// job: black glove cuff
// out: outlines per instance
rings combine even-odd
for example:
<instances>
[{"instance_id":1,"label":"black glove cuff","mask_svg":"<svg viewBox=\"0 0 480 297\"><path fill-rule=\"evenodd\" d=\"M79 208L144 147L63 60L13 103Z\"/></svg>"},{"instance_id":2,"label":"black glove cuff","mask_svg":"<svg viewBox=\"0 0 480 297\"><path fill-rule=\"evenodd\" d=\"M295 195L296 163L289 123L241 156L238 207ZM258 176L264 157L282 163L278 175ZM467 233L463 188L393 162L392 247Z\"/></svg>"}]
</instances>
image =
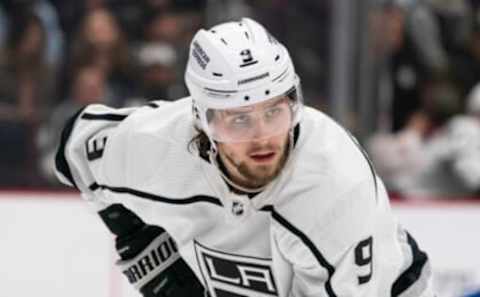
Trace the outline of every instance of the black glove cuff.
<instances>
[{"instance_id":1,"label":"black glove cuff","mask_svg":"<svg viewBox=\"0 0 480 297\"><path fill-rule=\"evenodd\" d=\"M110 231L115 235L119 237L127 236L133 233L142 228L145 224L137 215L122 205L120 204L113 204L108 207L100 211L99 214L102 219L107 226Z\"/></svg>"}]
</instances>

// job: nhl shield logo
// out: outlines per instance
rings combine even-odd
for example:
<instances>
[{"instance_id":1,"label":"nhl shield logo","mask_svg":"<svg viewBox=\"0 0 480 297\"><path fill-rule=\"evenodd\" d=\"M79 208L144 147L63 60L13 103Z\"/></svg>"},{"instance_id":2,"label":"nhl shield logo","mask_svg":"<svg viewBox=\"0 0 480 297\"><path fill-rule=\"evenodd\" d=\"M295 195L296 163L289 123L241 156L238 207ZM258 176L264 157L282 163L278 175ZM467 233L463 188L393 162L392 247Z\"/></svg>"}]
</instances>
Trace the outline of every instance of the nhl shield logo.
<instances>
[{"instance_id":1,"label":"nhl shield logo","mask_svg":"<svg viewBox=\"0 0 480 297\"><path fill-rule=\"evenodd\" d=\"M273 297L278 296L278 292L271 266L271 259L244 256L225 253L208 248L195 241L194 243L198 264L207 289L212 297Z\"/></svg>"},{"instance_id":2,"label":"nhl shield logo","mask_svg":"<svg viewBox=\"0 0 480 297\"><path fill-rule=\"evenodd\" d=\"M244 212L244 207L243 203L238 201L234 201L232 204L232 210L231 208L232 214L234 214L236 216L241 216Z\"/></svg>"}]
</instances>

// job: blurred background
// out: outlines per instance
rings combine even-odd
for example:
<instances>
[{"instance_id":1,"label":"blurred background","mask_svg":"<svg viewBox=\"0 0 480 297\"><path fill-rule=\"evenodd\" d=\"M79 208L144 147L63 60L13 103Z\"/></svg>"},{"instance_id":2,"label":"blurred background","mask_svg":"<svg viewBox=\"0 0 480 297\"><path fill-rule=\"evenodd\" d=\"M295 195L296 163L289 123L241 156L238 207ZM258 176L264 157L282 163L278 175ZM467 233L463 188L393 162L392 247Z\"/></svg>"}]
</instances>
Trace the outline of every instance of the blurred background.
<instances>
[{"instance_id":1,"label":"blurred background","mask_svg":"<svg viewBox=\"0 0 480 297\"><path fill-rule=\"evenodd\" d=\"M0 188L62 189L52 174L52 157L64 122L74 111L89 103L102 103L117 107L146 104L149 100L174 100L187 95L183 79L189 43L196 30L222 22L248 16L260 21L289 49L302 80L306 103L322 110L350 129L366 148L392 194L398 197L416 198L429 197L456 198L476 197L480 191L480 89L474 90L480 79L480 2L473 0L326 0L318 1L256 0L137 0L1 0L0 5L0 147Z\"/></svg>"},{"instance_id":2,"label":"blurred background","mask_svg":"<svg viewBox=\"0 0 480 297\"><path fill-rule=\"evenodd\" d=\"M66 119L82 106L91 103L101 103L116 107L142 105L151 100L174 100L188 95L183 80L189 42L197 29L248 16L260 22L289 49L301 79L306 103L323 111L351 130L368 152L379 174L384 180L393 198L402 201L468 201L468 208L480 199L480 63L480 1L470 0L169 0L0 0L0 191L30 191L47 190L49 196L65 190L53 175L53 157L60 133ZM456 273L457 284L469 277ZM478 220L468 226L480 229ZM450 269L443 280L453 278Z\"/></svg>"}]
</instances>

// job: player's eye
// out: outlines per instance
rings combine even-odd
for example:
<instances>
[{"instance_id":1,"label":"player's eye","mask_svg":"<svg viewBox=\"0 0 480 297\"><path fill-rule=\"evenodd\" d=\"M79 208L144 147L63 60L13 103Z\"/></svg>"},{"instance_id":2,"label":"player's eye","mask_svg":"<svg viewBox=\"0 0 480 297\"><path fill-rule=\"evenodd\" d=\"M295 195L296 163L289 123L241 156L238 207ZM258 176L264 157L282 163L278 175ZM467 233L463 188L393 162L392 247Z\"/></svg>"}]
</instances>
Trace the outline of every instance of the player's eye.
<instances>
[{"instance_id":1,"label":"player's eye","mask_svg":"<svg viewBox=\"0 0 480 297\"><path fill-rule=\"evenodd\" d=\"M228 121L229 126L230 126L233 128L240 128L249 127L252 121L251 116L247 114L236 114L238 115L231 116Z\"/></svg>"},{"instance_id":2,"label":"player's eye","mask_svg":"<svg viewBox=\"0 0 480 297\"><path fill-rule=\"evenodd\" d=\"M273 119L281 114L282 110L282 108L277 106L273 106L275 107L268 108L265 112L265 116L267 120L269 120Z\"/></svg>"}]
</instances>

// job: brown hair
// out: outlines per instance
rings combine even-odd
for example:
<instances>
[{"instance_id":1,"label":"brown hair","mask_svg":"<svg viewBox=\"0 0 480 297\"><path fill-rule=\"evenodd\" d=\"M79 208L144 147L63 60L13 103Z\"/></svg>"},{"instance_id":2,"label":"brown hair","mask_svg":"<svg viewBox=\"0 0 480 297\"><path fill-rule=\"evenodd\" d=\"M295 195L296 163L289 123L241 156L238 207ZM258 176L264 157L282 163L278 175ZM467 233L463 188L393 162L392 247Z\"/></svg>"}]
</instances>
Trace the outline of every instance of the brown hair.
<instances>
[{"instance_id":1,"label":"brown hair","mask_svg":"<svg viewBox=\"0 0 480 297\"><path fill-rule=\"evenodd\" d=\"M211 147L210 140L204 131L203 131L197 127L195 127L197 134L190 140L188 144L188 148L189 152L193 152L195 147L198 151L200 156L205 159L208 160L209 156L208 155L208 151L209 151Z\"/></svg>"}]
</instances>

